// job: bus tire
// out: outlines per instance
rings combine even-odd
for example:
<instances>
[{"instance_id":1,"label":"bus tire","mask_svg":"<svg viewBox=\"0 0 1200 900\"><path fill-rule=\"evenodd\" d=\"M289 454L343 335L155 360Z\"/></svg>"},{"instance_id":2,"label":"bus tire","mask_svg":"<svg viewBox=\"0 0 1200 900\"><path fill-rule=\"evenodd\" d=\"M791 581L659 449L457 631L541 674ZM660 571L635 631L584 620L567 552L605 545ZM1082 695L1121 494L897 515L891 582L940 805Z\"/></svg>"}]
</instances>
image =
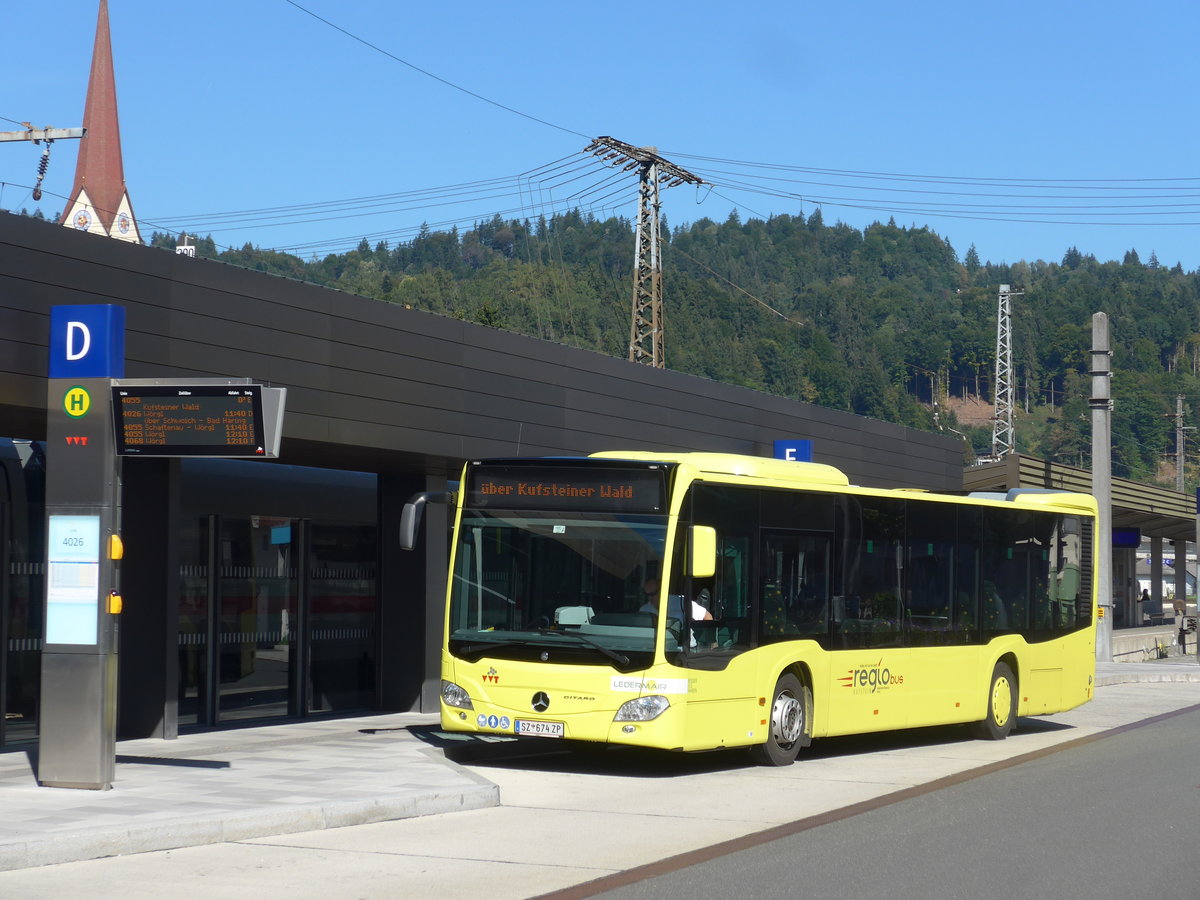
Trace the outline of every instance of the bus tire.
<instances>
[{"instance_id":1,"label":"bus tire","mask_svg":"<svg viewBox=\"0 0 1200 900\"><path fill-rule=\"evenodd\" d=\"M785 766L793 763L802 747L808 746L811 741L811 727L812 695L811 688L793 674L785 673L778 679L772 697L766 742L752 747L752 755L760 765Z\"/></svg>"},{"instance_id":2,"label":"bus tire","mask_svg":"<svg viewBox=\"0 0 1200 900\"><path fill-rule=\"evenodd\" d=\"M1009 665L1003 662L997 662L990 679L987 702L987 715L985 719L976 723L974 728L976 736L981 739L992 740L1004 740L1013 729L1017 715L1017 681Z\"/></svg>"}]
</instances>

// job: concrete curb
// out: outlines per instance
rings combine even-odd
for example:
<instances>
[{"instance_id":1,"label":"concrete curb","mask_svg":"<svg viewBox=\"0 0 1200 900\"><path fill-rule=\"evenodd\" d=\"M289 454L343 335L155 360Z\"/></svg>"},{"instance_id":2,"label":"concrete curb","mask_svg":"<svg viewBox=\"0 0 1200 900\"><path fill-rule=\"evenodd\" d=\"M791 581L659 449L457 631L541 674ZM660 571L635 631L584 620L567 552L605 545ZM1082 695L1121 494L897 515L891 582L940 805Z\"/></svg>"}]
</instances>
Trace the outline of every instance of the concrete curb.
<instances>
[{"instance_id":1,"label":"concrete curb","mask_svg":"<svg viewBox=\"0 0 1200 900\"><path fill-rule=\"evenodd\" d=\"M1193 668L1189 670L1185 669L1173 670L1168 667L1160 667L1163 671L1145 673L1143 672L1097 674L1096 683L1098 687L1111 686L1122 684L1170 683L1195 683L1200 684L1200 669Z\"/></svg>"},{"instance_id":2,"label":"concrete curb","mask_svg":"<svg viewBox=\"0 0 1200 900\"><path fill-rule=\"evenodd\" d=\"M1173 660L1149 662L1127 662L1097 663L1096 683L1098 687L1126 684L1171 683L1200 683L1200 664L1190 658L1177 658Z\"/></svg>"},{"instance_id":3,"label":"concrete curb","mask_svg":"<svg viewBox=\"0 0 1200 900\"><path fill-rule=\"evenodd\" d=\"M301 805L284 808L234 812L210 816L196 815L120 828L101 827L66 830L28 840L0 844L0 871L4 871L136 853L165 850L416 817L499 806L499 787L463 772L472 784L450 789L415 789L403 794L358 801Z\"/></svg>"}]
</instances>

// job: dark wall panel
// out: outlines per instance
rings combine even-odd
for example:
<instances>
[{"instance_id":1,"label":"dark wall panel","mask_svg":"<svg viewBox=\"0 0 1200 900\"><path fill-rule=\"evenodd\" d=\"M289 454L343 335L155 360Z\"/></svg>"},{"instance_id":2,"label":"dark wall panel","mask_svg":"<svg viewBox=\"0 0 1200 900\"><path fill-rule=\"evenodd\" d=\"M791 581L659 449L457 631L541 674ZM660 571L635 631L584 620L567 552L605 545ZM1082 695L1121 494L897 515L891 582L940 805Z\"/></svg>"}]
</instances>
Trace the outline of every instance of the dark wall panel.
<instances>
[{"instance_id":1,"label":"dark wall panel","mask_svg":"<svg viewBox=\"0 0 1200 900\"><path fill-rule=\"evenodd\" d=\"M118 733L121 737L176 737L177 697L173 688L177 684L178 642L179 546L171 524L176 521L177 463L171 460L143 460L124 468L122 530L127 552L121 567L121 590L125 603L119 634L120 643Z\"/></svg>"},{"instance_id":2,"label":"dark wall panel","mask_svg":"<svg viewBox=\"0 0 1200 900\"><path fill-rule=\"evenodd\" d=\"M49 307L69 303L120 303L127 311L127 374L131 377L248 376L289 388L284 444L304 464L349 467L370 462L378 472L455 472L462 458L489 455L582 453L602 449L698 450L769 454L773 438L812 438L817 460L839 466L857 483L957 490L961 480L961 447L953 440L673 372L651 369L599 354L220 264L96 237L23 217L0 215L0 434L8 423L42 420Z\"/></svg>"}]
</instances>

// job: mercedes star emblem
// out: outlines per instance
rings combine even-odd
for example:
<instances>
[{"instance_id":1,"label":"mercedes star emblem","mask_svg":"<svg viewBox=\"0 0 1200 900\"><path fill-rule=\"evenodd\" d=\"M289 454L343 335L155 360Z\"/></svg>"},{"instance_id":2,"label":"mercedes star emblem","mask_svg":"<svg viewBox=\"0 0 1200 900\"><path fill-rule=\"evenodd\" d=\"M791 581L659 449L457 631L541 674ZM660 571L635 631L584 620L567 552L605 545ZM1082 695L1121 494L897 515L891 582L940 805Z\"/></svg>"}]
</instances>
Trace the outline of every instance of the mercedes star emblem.
<instances>
[{"instance_id":1,"label":"mercedes star emblem","mask_svg":"<svg viewBox=\"0 0 1200 900\"><path fill-rule=\"evenodd\" d=\"M550 699L546 693L539 691L533 695L532 702L532 708L538 712L543 712L550 706Z\"/></svg>"}]
</instances>

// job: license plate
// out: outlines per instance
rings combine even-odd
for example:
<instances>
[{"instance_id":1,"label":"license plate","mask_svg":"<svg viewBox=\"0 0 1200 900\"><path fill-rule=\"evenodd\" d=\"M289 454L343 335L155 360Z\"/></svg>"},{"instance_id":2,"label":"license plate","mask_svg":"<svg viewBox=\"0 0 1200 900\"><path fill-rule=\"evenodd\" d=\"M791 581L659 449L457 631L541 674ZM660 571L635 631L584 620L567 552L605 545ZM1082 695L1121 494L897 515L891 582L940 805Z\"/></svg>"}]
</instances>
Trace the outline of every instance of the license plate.
<instances>
[{"instance_id":1,"label":"license plate","mask_svg":"<svg viewBox=\"0 0 1200 900\"><path fill-rule=\"evenodd\" d=\"M560 738L564 737L564 722L516 720L515 724L516 734L521 735Z\"/></svg>"}]
</instances>

